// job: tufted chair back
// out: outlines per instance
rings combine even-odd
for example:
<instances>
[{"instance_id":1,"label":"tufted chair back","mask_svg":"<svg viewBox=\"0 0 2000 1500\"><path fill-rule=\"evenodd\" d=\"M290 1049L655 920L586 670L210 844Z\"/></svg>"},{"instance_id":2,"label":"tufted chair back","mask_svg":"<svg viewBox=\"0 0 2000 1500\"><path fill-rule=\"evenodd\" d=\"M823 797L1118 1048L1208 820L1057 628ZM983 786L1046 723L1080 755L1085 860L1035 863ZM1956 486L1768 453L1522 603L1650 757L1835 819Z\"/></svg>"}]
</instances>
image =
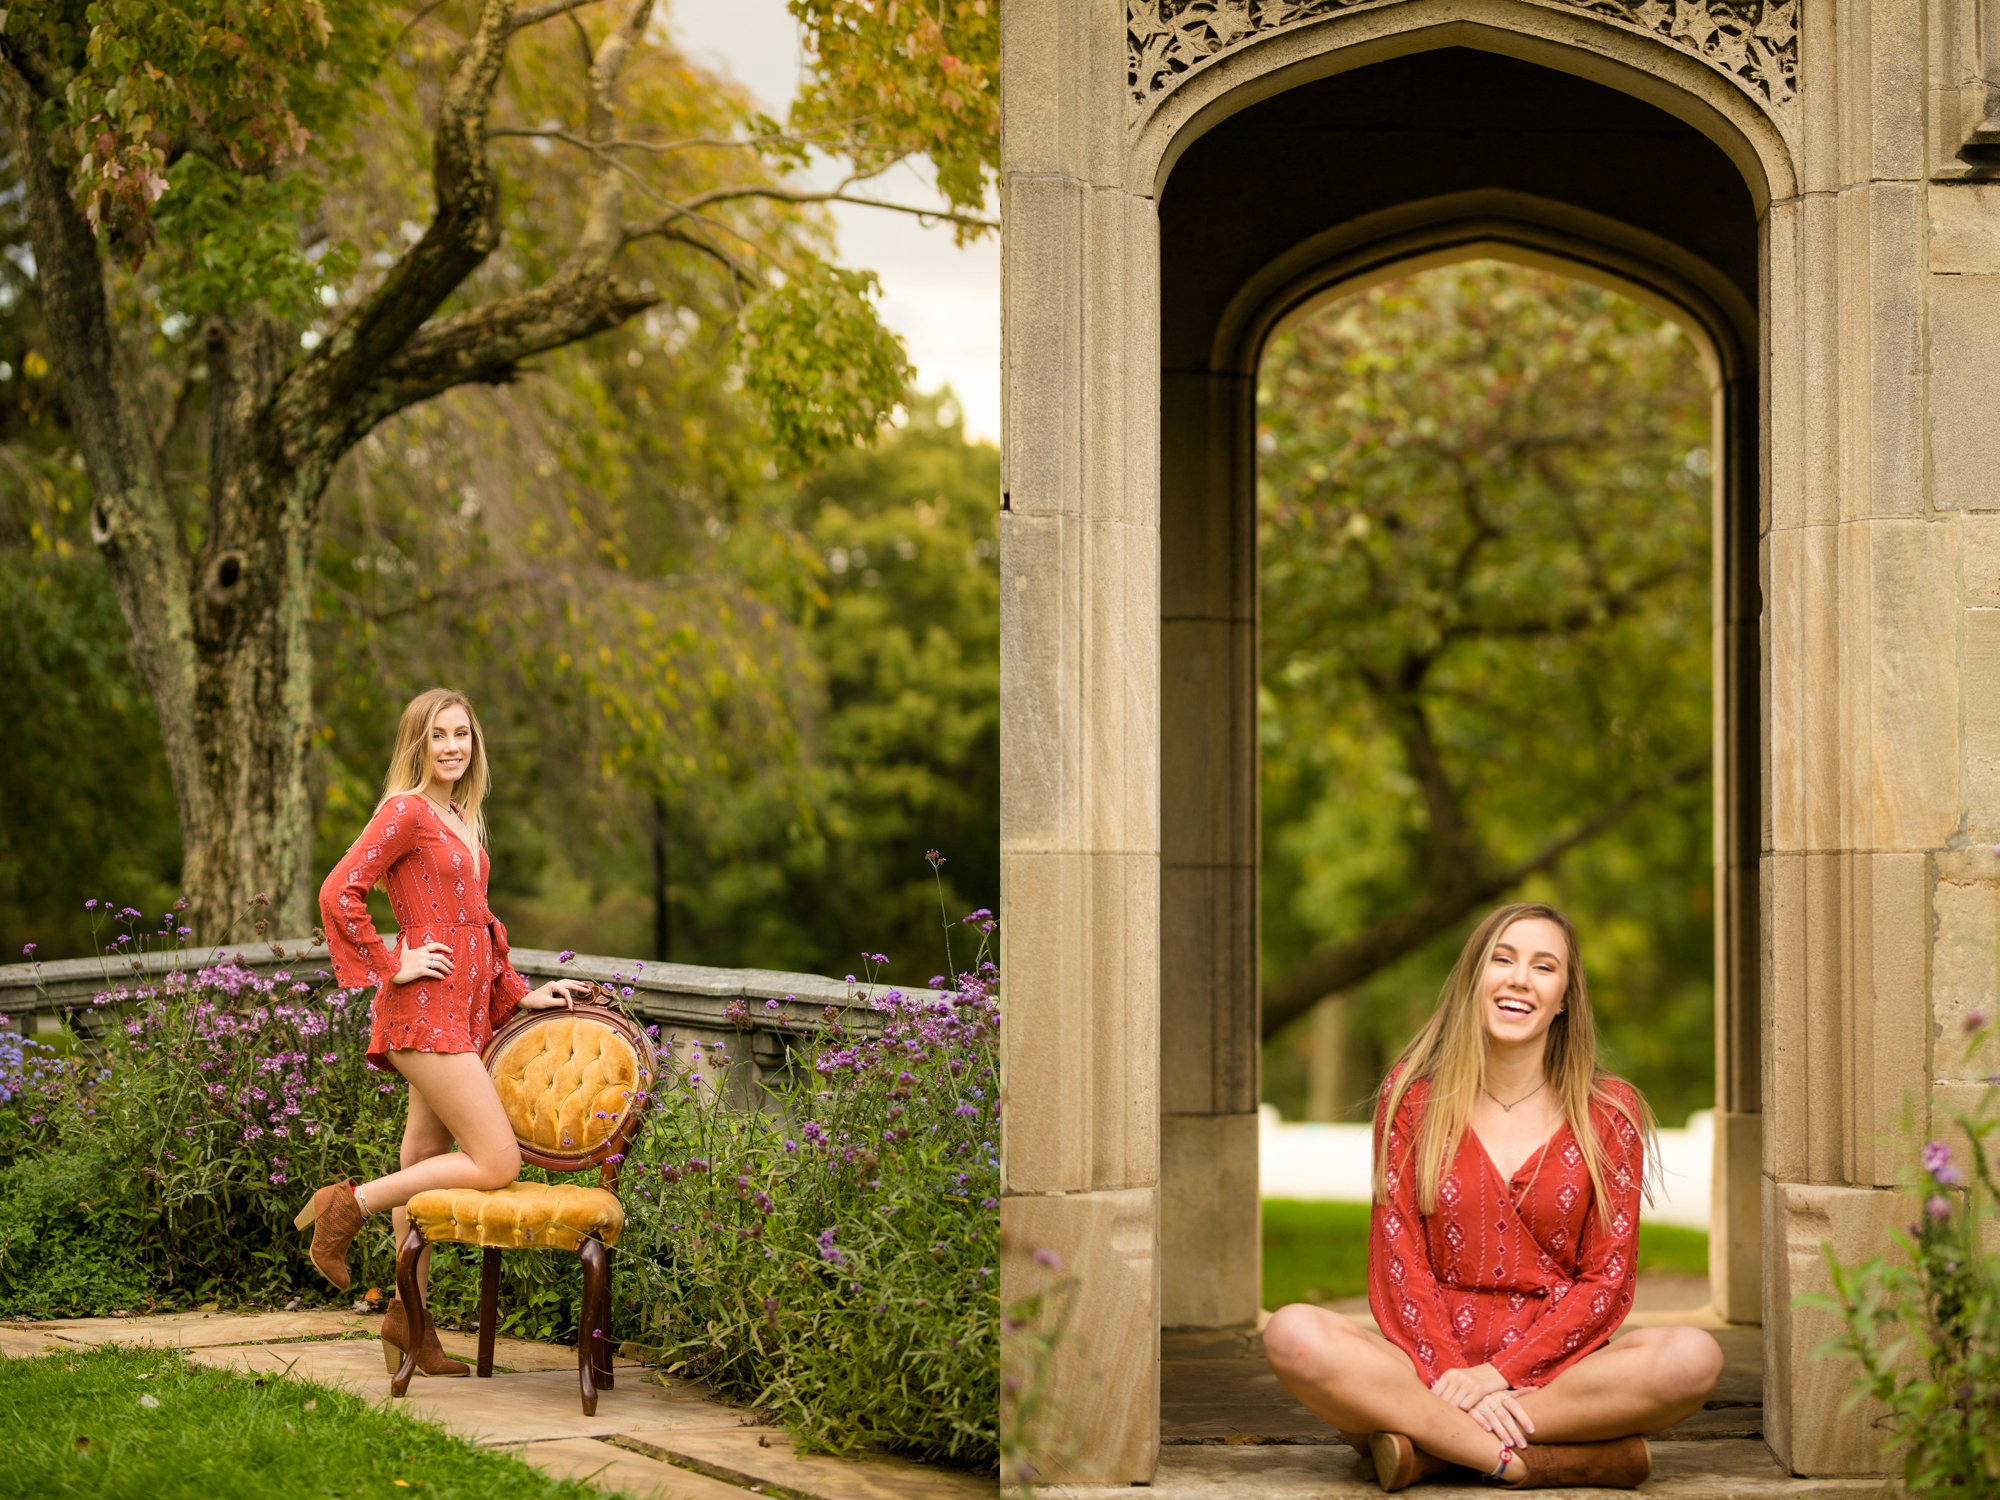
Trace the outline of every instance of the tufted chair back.
<instances>
[{"instance_id":1,"label":"tufted chair back","mask_svg":"<svg viewBox=\"0 0 2000 1500\"><path fill-rule=\"evenodd\" d=\"M615 1184L617 1161L638 1132L653 1091L657 1070L655 1049L641 1026L606 1004L519 1013L490 1042L483 1057L526 1161L549 1170L575 1171L599 1164L606 1187Z\"/></svg>"}]
</instances>

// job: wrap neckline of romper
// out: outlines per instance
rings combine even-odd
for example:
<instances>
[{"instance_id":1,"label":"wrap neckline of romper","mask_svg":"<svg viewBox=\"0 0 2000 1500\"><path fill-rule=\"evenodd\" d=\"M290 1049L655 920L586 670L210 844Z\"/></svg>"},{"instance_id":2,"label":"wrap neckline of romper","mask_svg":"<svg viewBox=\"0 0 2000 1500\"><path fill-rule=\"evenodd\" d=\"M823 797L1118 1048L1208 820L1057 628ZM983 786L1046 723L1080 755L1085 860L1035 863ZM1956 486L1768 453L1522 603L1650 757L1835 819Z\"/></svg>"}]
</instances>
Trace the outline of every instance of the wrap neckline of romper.
<instances>
[{"instance_id":1,"label":"wrap neckline of romper","mask_svg":"<svg viewBox=\"0 0 2000 1500\"><path fill-rule=\"evenodd\" d=\"M1537 1167L1560 1137L1569 1128L1567 1118L1561 1120L1540 1145L1525 1158L1511 1177L1503 1176L1475 1127L1468 1122L1464 1132L1476 1145L1481 1157L1492 1176L1502 1187L1511 1203L1517 1200L1517 1186L1523 1173L1529 1172L1531 1166Z\"/></svg>"},{"instance_id":2,"label":"wrap neckline of romper","mask_svg":"<svg viewBox=\"0 0 2000 1500\"><path fill-rule=\"evenodd\" d=\"M449 838L464 848L472 856L475 878L483 873L481 851L473 845L470 839L459 832L444 813L440 812L428 797L418 793L417 797L424 805L426 810L444 829Z\"/></svg>"}]
</instances>

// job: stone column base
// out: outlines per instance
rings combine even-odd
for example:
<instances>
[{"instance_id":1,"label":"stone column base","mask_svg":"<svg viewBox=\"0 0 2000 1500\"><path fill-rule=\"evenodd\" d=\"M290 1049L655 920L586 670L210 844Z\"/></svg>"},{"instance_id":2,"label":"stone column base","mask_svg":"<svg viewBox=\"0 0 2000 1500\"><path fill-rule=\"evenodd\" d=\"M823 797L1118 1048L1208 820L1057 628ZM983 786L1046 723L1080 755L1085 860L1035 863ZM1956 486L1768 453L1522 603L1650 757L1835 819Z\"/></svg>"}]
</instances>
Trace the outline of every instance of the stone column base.
<instances>
[{"instance_id":1,"label":"stone column base","mask_svg":"<svg viewBox=\"0 0 2000 1500\"><path fill-rule=\"evenodd\" d=\"M1161 1220L1162 1326L1213 1328L1255 1324L1261 1306L1261 1211L1258 1170L1258 1117L1254 1115L1166 1115L1162 1117Z\"/></svg>"},{"instance_id":2,"label":"stone column base","mask_svg":"<svg viewBox=\"0 0 2000 1500\"><path fill-rule=\"evenodd\" d=\"M1830 1243L1842 1265L1849 1268L1891 1252L1890 1227L1915 1215L1912 1200L1892 1190L1779 1182L1766 1177L1763 1181L1763 1225L1775 1252L1767 1256L1764 1298L1765 1438L1778 1458L1795 1475L1821 1477L1878 1475L1894 1472L1882 1448L1883 1433L1872 1424L1882 1409L1873 1402L1843 1410L1859 1367L1838 1357L1814 1358L1813 1349L1840 1330L1839 1318L1823 1310L1794 1308L1795 1298L1806 1293L1831 1294L1832 1284L1822 1246Z\"/></svg>"},{"instance_id":3,"label":"stone column base","mask_svg":"<svg viewBox=\"0 0 2000 1500\"><path fill-rule=\"evenodd\" d=\"M1037 1483L1149 1484L1153 1478L1159 1447L1159 1339L1158 1196L1152 1187L1063 1194L1005 1196L1001 1204L1001 1296L1004 1309L1054 1280L1057 1273L1034 1260L1037 1251L1052 1251L1075 1284L1066 1331L1049 1372L1052 1383L1031 1454ZM1003 1389L1001 1421L1005 1432L1014 1407ZM1003 1474L1003 1483L1018 1483L1019 1475Z\"/></svg>"}]
</instances>

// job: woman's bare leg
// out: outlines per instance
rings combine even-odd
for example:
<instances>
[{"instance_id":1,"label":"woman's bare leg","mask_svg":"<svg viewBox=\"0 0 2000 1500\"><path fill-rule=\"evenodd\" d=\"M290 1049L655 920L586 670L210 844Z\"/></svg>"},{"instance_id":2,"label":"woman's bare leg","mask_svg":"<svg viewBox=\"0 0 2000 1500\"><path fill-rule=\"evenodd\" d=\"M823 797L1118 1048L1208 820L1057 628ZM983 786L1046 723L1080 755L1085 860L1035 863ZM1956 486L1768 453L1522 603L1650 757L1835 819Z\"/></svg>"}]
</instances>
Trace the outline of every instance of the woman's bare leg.
<instances>
[{"instance_id":1,"label":"woman's bare leg","mask_svg":"<svg viewBox=\"0 0 2000 1500\"><path fill-rule=\"evenodd\" d=\"M1723 1354L1715 1338L1697 1328L1636 1329L1574 1364L1546 1386L1522 1393L1518 1404L1535 1424L1534 1443L1593 1441L1661 1431L1699 1410L1715 1387L1723 1368Z\"/></svg>"},{"instance_id":2,"label":"woman's bare leg","mask_svg":"<svg viewBox=\"0 0 2000 1500\"><path fill-rule=\"evenodd\" d=\"M411 1082L410 1125L406 1128L402 1170L361 1185L360 1193L369 1212L400 1208L419 1192L441 1188L501 1189L519 1178L521 1162L518 1144L493 1084L477 1053L444 1054L407 1051L390 1052L391 1063ZM442 1133L443 1149L411 1160L413 1145L420 1150L438 1142L430 1121ZM405 1217L399 1211L394 1218L399 1235L404 1229ZM410 1127L420 1128L421 1138L413 1143ZM447 1149L454 1140L460 1148L456 1153Z\"/></svg>"},{"instance_id":3,"label":"woman's bare leg","mask_svg":"<svg viewBox=\"0 0 2000 1500\"><path fill-rule=\"evenodd\" d=\"M1343 1432L1359 1436L1379 1431L1397 1431L1437 1457L1490 1473L1498 1461L1501 1442L1464 1412L1431 1393L1407 1355L1378 1334L1341 1315L1307 1304L1291 1304L1276 1311L1264 1331L1265 1355L1282 1384L1309 1410Z\"/></svg>"},{"instance_id":4,"label":"woman's bare leg","mask_svg":"<svg viewBox=\"0 0 2000 1500\"><path fill-rule=\"evenodd\" d=\"M453 1137L419 1090L412 1086L408 1094L408 1107L399 1156L399 1167L408 1168L422 1161L449 1153L454 1145ZM393 1244L400 1249L407 1232L407 1216L403 1208L399 1206L392 1209ZM417 1271L419 1285L427 1288L432 1249L427 1244L420 1256ZM367 1201L374 1185L363 1185L362 1197Z\"/></svg>"}]
</instances>

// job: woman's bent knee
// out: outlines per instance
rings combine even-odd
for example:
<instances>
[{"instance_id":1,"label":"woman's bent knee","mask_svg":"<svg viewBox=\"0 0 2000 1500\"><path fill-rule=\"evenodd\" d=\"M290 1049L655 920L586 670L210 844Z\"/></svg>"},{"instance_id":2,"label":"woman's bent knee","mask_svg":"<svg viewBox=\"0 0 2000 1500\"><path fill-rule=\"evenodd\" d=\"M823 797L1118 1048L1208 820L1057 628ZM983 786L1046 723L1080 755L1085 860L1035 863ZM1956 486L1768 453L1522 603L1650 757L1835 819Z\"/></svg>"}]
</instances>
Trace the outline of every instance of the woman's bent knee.
<instances>
[{"instance_id":1,"label":"woman's bent knee","mask_svg":"<svg viewBox=\"0 0 2000 1500\"><path fill-rule=\"evenodd\" d=\"M1309 1304L1289 1304L1275 1311L1263 1330L1263 1343L1267 1360L1279 1374L1323 1374L1328 1344L1352 1326L1350 1320Z\"/></svg>"},{"instance_id":2,"label":"woman's bent knee","mask_svg":"<svg viewBox=\"0 0 2000 1500\"><path fill-rule=\"evenodd\" d=\"M475 1184L481 1190L492 1191L504 1188L518 1180L523 1165L517 1146L504 1155L497 1155L490 1159L483 1158L476 1163L478 1179Z\"/></svg>"},{"instance_id":3,"label":"woman's bent knee","mask_svg":"<svg viewBox=\"0 0 2000 1500\"><path fill-rule=\"evenodd\" d=\"M1682 1400L1705 1400L1718 1382L1724 1365L1724 1355L1717 1340L1702 1329L1680 1327L1661 1331L1666 1335L1657 1354L1661 1389L1672 1398Z\"/></svg>"}]
</instances>

